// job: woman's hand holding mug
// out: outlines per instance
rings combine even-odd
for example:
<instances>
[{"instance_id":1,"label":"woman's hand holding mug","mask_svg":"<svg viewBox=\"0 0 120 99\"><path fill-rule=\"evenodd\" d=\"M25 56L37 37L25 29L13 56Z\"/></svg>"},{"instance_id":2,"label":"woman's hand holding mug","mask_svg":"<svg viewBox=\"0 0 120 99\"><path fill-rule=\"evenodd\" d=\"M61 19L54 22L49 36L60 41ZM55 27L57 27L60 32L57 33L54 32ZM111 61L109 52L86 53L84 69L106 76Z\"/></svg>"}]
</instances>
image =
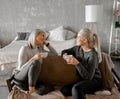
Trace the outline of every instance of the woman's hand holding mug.
<instances>
[{"instance_id":1,"label":"woman's hand holding mug","mask_svg":"<svg viewBox=\"0 0 120 99\"><path fill-rule=\"evenodd\" d=\"M63 55L63 59L65 59L68 64L70 63L71 59L73 56L71 55L67 55L67 53L66 53L64 54Z\"/></svg>"},{"instance_id":2,"label":"woman's hand holding mug","mask_svg":"<svg viewBox=\"0 0 120 99\"><path fill-rule=\"evenodd\" d=\"M65 53L64 55L63 53L63 58L66 60L67 64L77 65L79 62L73 55L67 55L67 53Z\"/></svg>"},{"instance_id":3,"label":"woman's hand holding mug","mask_svg":"<svg viewBox=\"0 0 120 99\"><path fill-rule=\"evenodd\" d=\"M42 53L37 53L37 54L33 56L33 60L40 60L42 57Z\"/></svg>"}]
</instances>

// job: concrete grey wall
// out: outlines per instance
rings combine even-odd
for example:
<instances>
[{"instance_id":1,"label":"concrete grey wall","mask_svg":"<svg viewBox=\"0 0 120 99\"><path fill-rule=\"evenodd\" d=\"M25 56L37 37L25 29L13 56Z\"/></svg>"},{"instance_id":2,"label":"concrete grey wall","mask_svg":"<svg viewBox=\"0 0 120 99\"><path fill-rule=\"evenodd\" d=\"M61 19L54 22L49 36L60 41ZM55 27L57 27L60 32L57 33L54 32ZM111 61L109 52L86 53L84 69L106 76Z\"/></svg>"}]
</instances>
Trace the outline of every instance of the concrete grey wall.
<instances>
[{"instance_id":1,"label":"concrete grey wall","mask_svg":"<svg viewBox=\"0 0 120 99\"><path fill-rule=\"evenodd\" d=\"M103 5L104 13L102 16L102 18L101 22L98 22L98 34L100 37L102 50L106 52L108 51L110 27L111 23L112 15L112 10L113 0L0 0L0 41L2 44L4 46L8 44L13 40L16 35L16 32L29 31L36 28L52 28L63 25L66 26L70 26L79 29L86 27L90 27L88 23L85 23L85 5L95 4L99 4Z\"/></svg>"}]
</instances>

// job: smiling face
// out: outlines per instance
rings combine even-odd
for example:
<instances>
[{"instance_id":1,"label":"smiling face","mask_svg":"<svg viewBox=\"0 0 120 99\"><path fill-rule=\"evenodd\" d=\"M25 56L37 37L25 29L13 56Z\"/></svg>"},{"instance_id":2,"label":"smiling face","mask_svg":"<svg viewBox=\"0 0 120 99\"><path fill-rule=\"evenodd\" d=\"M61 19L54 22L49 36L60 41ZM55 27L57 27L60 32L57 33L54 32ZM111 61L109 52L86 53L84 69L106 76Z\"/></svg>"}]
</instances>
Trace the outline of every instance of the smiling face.
<instances>
[{"instance_id":1,"label":"smiling face","mask_svg":"<svg viewBox=\"0 0 120 99\"><path fill-rule=\"evenodd\" d=\"M36 37L35 40L35 44L38 45L42 45L44 43L45 39L45 33L44 32L40 32Z\"/></svg>"}]
</instances>

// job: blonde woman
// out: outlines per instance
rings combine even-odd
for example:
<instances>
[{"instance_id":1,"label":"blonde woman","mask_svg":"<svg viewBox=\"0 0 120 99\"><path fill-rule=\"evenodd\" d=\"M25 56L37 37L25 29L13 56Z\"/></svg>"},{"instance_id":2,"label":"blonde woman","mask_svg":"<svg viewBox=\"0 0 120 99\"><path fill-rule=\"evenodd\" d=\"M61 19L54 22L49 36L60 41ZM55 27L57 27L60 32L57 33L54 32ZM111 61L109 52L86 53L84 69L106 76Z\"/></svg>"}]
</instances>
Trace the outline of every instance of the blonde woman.
<instances>
[{"instance_id":1,"label":"blonde woman","mask_svg":"<svg viewBox=\"0 0 120 99\"><path fill-rule=\"evenodd\" d=\"M19 52L18 61L18 66L17 68L18 72L19 73L15 74L14 79L16 83L15 84L24 90L30 92L28 93L33 93L35 91L36 81L37 81L41 70L42 62L44 56L43 52L47 52L43 49L43 45L46 45L50 51L51 52L56 55L57 55L57 53L50 44L50 43L47 42L45 38L46 38L45 36L45 32L39 29L35 29L37 30L32 31L28 40L28 44L27 45L22 47Z\"/></svg>"},{"instance_id":2,"label":"blonde woman","mask_svg":"<svg viewBox=\"0 0 120 99\"><path fill-rule=\"evenodd\" d=\"M100 71L98 67L99 60L101 55L100 54L98 51L98 38L96 34L92 33L89 29L86 28L81 30L80 31L77 36L76 41L76 46L73 47L69 49L63 50L62 53L63 58L67 61L68 64L72 64L75 65L77 72L77 73L80 78L80 82L75 83L73 84L65 85L61 90L62 93L66 96L72 95L72 98L75 99L85 99L85 94L89 94L93 93L101 88L102 84L102 80Z\"/></svg>"}]
</instances>

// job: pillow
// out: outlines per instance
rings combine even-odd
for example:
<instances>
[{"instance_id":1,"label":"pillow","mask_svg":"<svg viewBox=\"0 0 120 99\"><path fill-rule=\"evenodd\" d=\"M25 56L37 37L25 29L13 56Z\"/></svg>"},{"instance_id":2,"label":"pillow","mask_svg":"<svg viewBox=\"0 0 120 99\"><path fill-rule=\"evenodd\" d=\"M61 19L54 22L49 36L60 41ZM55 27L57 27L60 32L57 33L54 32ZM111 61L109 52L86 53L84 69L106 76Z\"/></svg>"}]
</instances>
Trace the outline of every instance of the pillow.
<instances>
[{"instance_id":1,"label":"pillow","mask_svg":"<svg viewBox=\"0 0 120 99\"><path fill-rule=\"evenodd\" d=\"M39 80L45 82L58 86L62 86L73 83L77 82L79 79L79 78L76 74L76 70L75 66L65 63L67 62L60 56L50 55L50 52L48 56L48 57L43 60L42 70L41 70L39 79L41 79Z\"/></svg>"},{"instance_id":2,"label":"pillow","mask_svg":"<svg viewBox=\"0 0 120 99\"><path fill-rule=\"evenodd\" d=\"M28 39L28 35L31 34L28 32L17 32L17 38L18 36L17 40L27 40ZM30 34L28 34L28 33L29 33Z\"/></svg>"},{"instance_id":3,"label":"pillow","mask_svg":"<svg viewBox=\"0 0 120 99\"><path fill-rule=\"evenodd\" d=\"M66 39L66 40L70 40L71 39L76 38L77 33L73 32L69 30L67 30Z\"/></svg>"},{"instance_id":4,"label":"pillow","mask_svg":"<svg viewBox=\"0 0 120 99\"><path fill-rule=\"evenodd\" d=\"M49 30L50 36L49 34L48 40L53 41L65 41L66 40L66 36L67 30L63 28L65 27L61 26L57 28L50 31Z\"/></svg>"}]
</instances>

